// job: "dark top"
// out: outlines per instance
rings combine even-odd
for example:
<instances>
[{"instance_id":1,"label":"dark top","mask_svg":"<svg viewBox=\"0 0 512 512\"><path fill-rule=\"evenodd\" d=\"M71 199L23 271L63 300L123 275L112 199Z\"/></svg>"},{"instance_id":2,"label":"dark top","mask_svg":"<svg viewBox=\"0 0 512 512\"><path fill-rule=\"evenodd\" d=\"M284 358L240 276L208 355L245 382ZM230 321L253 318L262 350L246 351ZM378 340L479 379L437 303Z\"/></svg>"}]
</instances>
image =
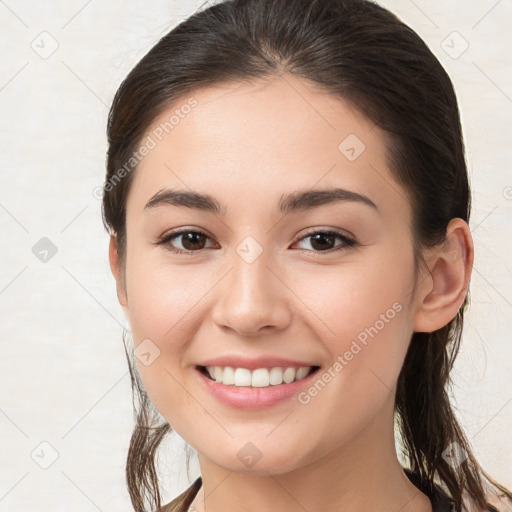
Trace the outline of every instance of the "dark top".
<instances>
[{"instance_id":1,"label":"dark top","mask_svg":"<svg viewBox=\"0 0 512 512\"><path fill-rule=\"evenodd\" d=\"M186 512L200 489L202 485L202 478L198 477L189 488L169 503L161 508L160 512ZM423 491L429 498L432 504L433 512L461 512L455 508L452 502L442 489L437 487L431 492ZM406 470L404 470L409 479L415 485L417 485L417 481L413 474Z\"/></svg>"}]
</instances>

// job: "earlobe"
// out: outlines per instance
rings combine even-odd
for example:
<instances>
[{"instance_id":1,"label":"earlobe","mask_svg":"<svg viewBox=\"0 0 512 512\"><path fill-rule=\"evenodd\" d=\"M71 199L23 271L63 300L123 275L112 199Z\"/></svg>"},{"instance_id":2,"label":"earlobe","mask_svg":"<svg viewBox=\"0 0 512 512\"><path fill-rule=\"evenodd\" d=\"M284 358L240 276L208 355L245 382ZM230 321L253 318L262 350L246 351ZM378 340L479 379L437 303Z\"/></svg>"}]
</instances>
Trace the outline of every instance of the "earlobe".
<instances>
[{"instance_id":1,"label":"earlobe","mask_svg":"<svg viewBox=\"0 0 512 512\"><path fill-rule=\"evenodd\" d=\"M445 326L455 317L465 298L469 284L473 264L474 252L472 237L468 225L463 219L457 218L451 220L447 227L445 242L434 248L427 263L429 271L418 287L415 315L413 328L415 332L432 332Z\"/></svg>"},{"instance_id":2,"label":"earlobe","mask_svg":"<svg viewBox=\"0 0 512 512\"><path fill-rule=\"evenodd\" d=\"M111 271L115 279L116 283L116 290L118 299L120 304L123 308L127 308L127 299L126 295L125 286L122 277L122 271L120 265L117 247L118 247L116 236L111 234L109 244L109 260Z\"/></svg>"}]
</instances>

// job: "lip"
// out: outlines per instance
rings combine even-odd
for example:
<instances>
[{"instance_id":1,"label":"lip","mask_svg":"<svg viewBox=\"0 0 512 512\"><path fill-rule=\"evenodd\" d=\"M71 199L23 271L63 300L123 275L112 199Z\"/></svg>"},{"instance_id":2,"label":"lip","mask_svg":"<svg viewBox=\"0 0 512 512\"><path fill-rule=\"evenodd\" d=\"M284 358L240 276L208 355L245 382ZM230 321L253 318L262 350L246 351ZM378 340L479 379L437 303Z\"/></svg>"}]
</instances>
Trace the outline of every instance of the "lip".
<instances>
[{"instance_id":1,"label":"lip","mask_svg":"<svg viewBox=\"0 0 512 512\"><path fill-rule=\"evenodd\" d=\"M193 369L203 387L216 399L223 404L240 409L261 409L273 406L297 395L304 388L308 387L316 376L320 368L317 366L309 375L302 379L288 384L272 385L260 388L244 387L239 387L232 385L226 385L212 380L202 373L198 366ZM313 365L301 365L304 366L315 366ZM263 365L257 368L266 367ZM214 366L224 366L219 364ZM231 366L227 364L225 366Z\"/></svg>"},{"instance_id":2,"label":"lip","mask_svg":"<svg viewBox=\"0 0 512 512\"><path fill-rule=\"evenodd\" d=\"M225 367L229 366L235 368L245 368L251 370L262 368L283 367L292 367L297 369L301 367L320 366L319 364L311 361L305 362L294 361L289 359L266 356L262 356L250 359L232 355L234 356L224 356L206 360L197 364L200 366L216 366Z\"/></svg>"}]
</instances>

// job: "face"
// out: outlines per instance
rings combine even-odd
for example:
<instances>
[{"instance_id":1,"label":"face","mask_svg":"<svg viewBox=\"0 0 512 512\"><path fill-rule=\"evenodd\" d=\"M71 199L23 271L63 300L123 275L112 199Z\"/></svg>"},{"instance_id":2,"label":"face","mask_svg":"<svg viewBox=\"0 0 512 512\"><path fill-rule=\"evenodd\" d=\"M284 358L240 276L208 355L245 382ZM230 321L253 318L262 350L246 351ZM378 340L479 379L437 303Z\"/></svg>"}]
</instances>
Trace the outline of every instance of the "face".
<instances>
[{"instance_id":1,"label":"face","mask_svg":"<svg viewBox=\"0 0 512 512\"><path fill-rule=\"evenodd\" d=\"M232 471L285 473L365 442L380 442L392 432L394 389L414 327L414 271L410 205L405 191L391 175L382 132L343 100L320 91L301 80L287 75L267 81L217 86L197 91L156 119L148 134L155 143L138 166L127 201L124 285L118 294L130 322L139 372L149 397L164 418L207 461ZM166 134L162 128L177 109L179 113ZM222 382L212 381L205 366Z\"/></svg>"}]
</instances>

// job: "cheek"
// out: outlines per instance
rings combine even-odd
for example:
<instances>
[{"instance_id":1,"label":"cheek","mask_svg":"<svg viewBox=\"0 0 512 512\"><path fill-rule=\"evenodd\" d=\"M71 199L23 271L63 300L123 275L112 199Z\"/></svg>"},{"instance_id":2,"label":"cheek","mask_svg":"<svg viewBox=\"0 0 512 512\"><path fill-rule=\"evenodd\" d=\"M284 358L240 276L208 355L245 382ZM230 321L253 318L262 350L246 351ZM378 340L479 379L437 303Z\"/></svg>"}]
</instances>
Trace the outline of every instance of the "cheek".
<instances>
[{"instance_id":1,"label":"cheek","mask_svg":"<svg viewBox=\"0 0 512 512\"><path fill-rule=\"evenodd\" d=\"M161 262L133 255L131 261L127 263L127 284L130 324L133 331L144 338L154 338L155 340L172 339L176 340L180 339L179 333L189 324L192 317L191 312L209 287L208 273L187 265L167 265Z\"/></svg>"},{"instance_id":2,"label":"cheek","mask_svg":"<svg viewBox=\"0 0 512 512\"><path fill-rule=\"evenodd\" d=\"M313 278L300 281L300 288L297 293L318 317L315 323L333 363L324 375L327 382L325 388L320 384L324 398L318 400L311 396L312 415L327 415L323 421L343 421L343 411L349 410L356 411L361 419L366 418L379 408L395 387L412 334L412 311L409 304L414 273L412 255L390 249L387 253L381 252L378 258L373 258L371 262L355 262L334 268L327 273L324 269ZM323 400L340 405L334 410L326 413L322 406ZM308 394L304 399L305 403L310 398Z\"/></svg>"},{"instance_id":3,"label":"cheek","mask_svg":"<svg viewBox=\"0 0 512 512\"><path fill-rule=\"evenodd\" d=\"M205 317L203 307L206 292L211 289L217 280L209 267L191 264L173 265L163 263L161 258L152 258L142 251L133 250L126 261L126 275L130 324L135 352L137 369L145 389L153 404L168 420L172 417L177 427L182 420L180 415L174 416L176 412L194 408L194 403L184 389L182 366L186 364L184 358L188 345L193 339ZM146 352L148 347L151 354L151 364L146 364L146 357L136 357Z\"/></svg>"},{"instance_id":4,"label":"cheek","mask_svg":"<svg viewBox=\"0 0 512 512\"><path fill-rule=\"evenodd\" d=\"M319 442L327 454L335 443L344 444L373 422L375 417L385 408L390 412L393 408L395 388L409 344L412 332L411 315L407 293L410 282L408 275L403 275L399 281L385 272L386 265L379 266L375 265L371 270L367 267L359 273L352 267L346 276L335 279L326 279L322 294L317 295L317 303L313 309L321 319L316 322L319 332L325 333L323 341L331 357L331 364L318 375L318 379L298 399L304 407L305 415L316 419L317 424L336 425L334 438L328 436Z\"/></svg>"},{"instance_id":5,"label":"cheek","mask_svg":"<svg viewBox=\"0 0 512 512\"><path fill-rule=\"evenodd\" d=\"M329 346L343 348L345 344L356 338L364 340L368 328L375 326L378 331L390 331L389 326L393 324L396 328L404 322L408 322L410 295L412 288L413 274L412 259L393 251L381 252L378 257L349 261L343 265L319 268L312 272L301 272L301 279L294 279L294 292L303 299L304 304L317 315L316 323L324 334L323 339Z\"/></svg>"}]
</instances>

